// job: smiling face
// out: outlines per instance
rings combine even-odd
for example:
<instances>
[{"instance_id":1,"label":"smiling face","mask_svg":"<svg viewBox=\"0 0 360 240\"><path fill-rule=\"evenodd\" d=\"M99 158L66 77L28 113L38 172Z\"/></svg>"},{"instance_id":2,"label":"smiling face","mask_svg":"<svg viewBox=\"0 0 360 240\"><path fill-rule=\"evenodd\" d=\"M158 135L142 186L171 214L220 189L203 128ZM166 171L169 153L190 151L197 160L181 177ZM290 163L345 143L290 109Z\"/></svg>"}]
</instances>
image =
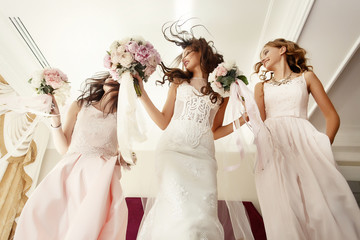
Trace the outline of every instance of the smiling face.
<instances>
[{"instance_id":1,"label":"smiling face","mask_svg":"<svg viewBox=\"0 0 360 240\"><path fill-rule=\"evenodd\" d=\"M182 62L185 68L190 72L194 72L194 70L195 68L200 66L200 60L201 54L199 51L195 51L190 47L186 47L183 52L182 57Z\"/></svg>"},{"instance_id":2,"label":"smiling face","mask_svg":"<svg viewBox=\"0 0 360 240\"><path fill-rule=\"evenodd\" d=\"M265 46L262 50L260 56L261 61L263 65L267 70L272 71L275 64L279 63L281 58L283 54L286 50L286 47L284 50L284 47L278 48L277 47Z\"/></svg>"}]
</instances>

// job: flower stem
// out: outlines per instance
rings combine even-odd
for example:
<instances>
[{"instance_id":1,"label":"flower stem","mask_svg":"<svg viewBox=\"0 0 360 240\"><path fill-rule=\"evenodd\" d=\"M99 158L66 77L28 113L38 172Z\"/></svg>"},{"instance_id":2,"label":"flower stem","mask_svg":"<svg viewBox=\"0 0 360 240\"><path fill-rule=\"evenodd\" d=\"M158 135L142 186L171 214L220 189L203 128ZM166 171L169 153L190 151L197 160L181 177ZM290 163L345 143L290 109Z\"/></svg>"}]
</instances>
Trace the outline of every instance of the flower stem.
<instances>
[{"instance_id":1,"label":"flower stem","mask_svg":"<svg viewBox=\"0 0 360 240\"><path fill-rule=\"evenodd\" d=\"M142 96L141 95L141 91L138 80L135 78L134 77L133 82L135 91L138 97Z\"/></svg>"}]
</instances>

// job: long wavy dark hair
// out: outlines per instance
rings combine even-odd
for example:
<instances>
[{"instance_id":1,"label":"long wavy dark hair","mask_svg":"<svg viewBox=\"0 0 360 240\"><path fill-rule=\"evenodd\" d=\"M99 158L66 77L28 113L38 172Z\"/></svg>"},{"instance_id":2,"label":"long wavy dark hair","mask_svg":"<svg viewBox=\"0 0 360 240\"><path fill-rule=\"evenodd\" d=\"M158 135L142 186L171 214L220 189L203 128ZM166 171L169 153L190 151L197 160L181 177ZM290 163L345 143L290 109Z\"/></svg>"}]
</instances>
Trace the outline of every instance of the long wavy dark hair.
<instances>
[{"instance_id":1,"label":"long wavy dark hair","mask_svg":"<svg viewBox=\"0 0 360 240\"><path fill-rule=\"evenodd\" d=\"M306 53L306 50L302 48L297 44L291 41L283 39L284 38L278 38L265 44L264 47L268 46L271 47L281 48L282 46L286 47L286 53L285 51L287 62L292 72L297 73L302 73L306 71L312 71L313 67L309 65L307 65L307 60L309 60L305 57ZM263 65L261 61L257 63L256 63L254 67L255 73L259 73L261 66ZM259 75L260 79L266 81L271 79L272 78L268 79L267 80L266 75L269 71L261 71L263 72Z\"/></svg>"},{"instance_id":2,"label":"long wavy dark hair","mask_svg":"<svg viewBox=\"0 0 360 240\"><path fill-rule=\"evenodd\" d=\"M162 28L162 32L166 40L170 41L183 49L189 47L193 51L201 53L200 62L200 66L205 78L223 61L223 56L218 53L214 45L213 41L206 41L203 37L197 38L194 36L193 29L196 27L203 27L206 29L203 25L196 25L191 28L189 32L181 29L181 26L189 20L181 23L179 19L178 21L165 23ZM162 81L158 81L158 83L163 84L167 81L177 83L175 84L180 84L186 80L189 84L192 77L193 77L193 73L186 70L185 71L178 68L167 67L162 61L160 65L164 74ZM212 103L215 103L219 101L222 102L222 97L217 93L213 91L209 82L208 81L207 85L202 87L200 91L203 95L208 95ZM180 55L172 62L178 65L180 64L183 55Z\"/></svg>"},{"instance_id":3,"label":"long wavy dark hair","mask_svg":"<svg viewBox=\"0 0 360 240\"><path fill-rule=\"evenodd\" d=\"M92 77L85 80L85 86L83 87L81 95L77 98L77 102L80 107L84 104L87 106L93 105L92 104L100 101L105 94L105 91L103 90L103 86L109 86L110 90L106 94L111 96L105 104L104 108L110 103L110 111L104 114L106 117L110 113L114 113L117 111L117 107L119 88L119 82L111 82L105 83L105 80L110 77L110 73L106 71L97 73Z\"/></svg>"}]
</instances>

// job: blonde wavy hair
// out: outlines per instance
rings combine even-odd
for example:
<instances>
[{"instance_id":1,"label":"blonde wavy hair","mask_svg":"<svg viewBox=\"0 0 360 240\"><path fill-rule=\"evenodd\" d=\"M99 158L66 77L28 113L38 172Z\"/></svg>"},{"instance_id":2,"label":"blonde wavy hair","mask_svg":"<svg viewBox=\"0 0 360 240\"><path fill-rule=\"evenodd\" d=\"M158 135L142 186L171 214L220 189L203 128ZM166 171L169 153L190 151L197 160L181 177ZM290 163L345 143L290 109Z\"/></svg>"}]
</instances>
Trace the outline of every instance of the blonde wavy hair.
<instances>
[{"instance_id":1,"label":"blonde wavy hair","mask_svg":"<svg viewBox=\"0 0 360 240\"><path fill-rule=\"evenodd\" d=\"M287 62L291 70L295 73L302 73L306 71L312 71L313 67L307 64L307 60L309 60L305 57L306 53L306 50L302 48L297 44L291 41L283 39L284 38L278 38L265 44L264 47L268 46L269 47L275 47L277 48L286 47L286 53L285 51ZM259 75L260 80L266 81L271 79L272 77L272 73L270 78L268 79L266 78L266 74L270 71L264 70ZM259 73L261 66L263 65L261 61L260 61L256 63L254 67L255 73Z\"/></svg>"}]
</instances>

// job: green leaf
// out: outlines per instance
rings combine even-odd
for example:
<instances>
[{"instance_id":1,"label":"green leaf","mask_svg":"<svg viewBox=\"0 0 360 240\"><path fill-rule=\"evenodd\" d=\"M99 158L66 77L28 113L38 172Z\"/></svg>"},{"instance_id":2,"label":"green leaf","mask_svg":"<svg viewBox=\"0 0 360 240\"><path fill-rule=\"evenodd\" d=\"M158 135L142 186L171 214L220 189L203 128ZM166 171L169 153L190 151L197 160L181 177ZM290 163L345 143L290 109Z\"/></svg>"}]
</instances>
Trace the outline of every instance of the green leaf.
<instances>
[{"instance_id":1,"label":"green leaf","mask_svg":"<svg viewBox=\"0 0 360 240\"><path fill-rule=\"evenodd\" d=\"M227 77L223 77L222 82L225 89L225 86L229 86L230 88L231 82L232 84L235 80L235 78L230 76L225 76Z\"/></svg>"},{"instance_id":2,"label":"green leaf","mask_svg":"<svg viewBox=\"0 0 360 240\"><path fill-rule=\"evenodd\" d=\"M236 70L232 69L228 72L228 76L230 76L234 78L236 77Z\"/></svg>"},{"instance_id":3,"label":"green leaf","mask_svg":"<svg viewBox=\"0 0 360 240\"><path fill-rule=\"evenodd\" d=\"M237 77L239 79L245 83L247 85L248 85L248 81L246 76L242 75L241 75Z\"/></svg>"}]
</instances>

